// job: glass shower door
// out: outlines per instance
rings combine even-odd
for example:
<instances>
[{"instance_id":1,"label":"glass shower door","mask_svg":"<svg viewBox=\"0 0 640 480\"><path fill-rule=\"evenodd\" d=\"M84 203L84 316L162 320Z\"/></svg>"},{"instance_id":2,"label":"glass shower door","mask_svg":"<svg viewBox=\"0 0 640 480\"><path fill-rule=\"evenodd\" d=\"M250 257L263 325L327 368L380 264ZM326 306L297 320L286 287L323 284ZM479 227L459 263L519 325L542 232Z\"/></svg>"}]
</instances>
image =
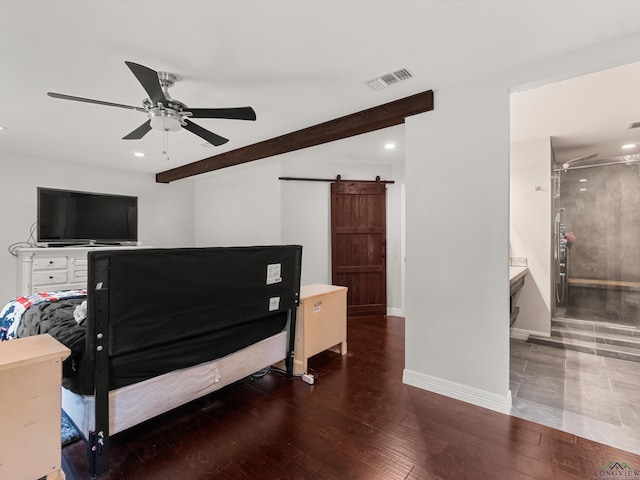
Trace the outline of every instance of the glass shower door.
<instances>
[{"instance_id":1,"label":"glass shower door","mask_svg":"<svg viewBox=\"0 0 640 480\"><path fill-rule=\"evenodd\" d=\"M555 317L597 321L640 328L640 163L637 159L622 161L607 159L560 169L554 172L553 219L553 240L555 299Z\"/></svg>"}]
</instances>

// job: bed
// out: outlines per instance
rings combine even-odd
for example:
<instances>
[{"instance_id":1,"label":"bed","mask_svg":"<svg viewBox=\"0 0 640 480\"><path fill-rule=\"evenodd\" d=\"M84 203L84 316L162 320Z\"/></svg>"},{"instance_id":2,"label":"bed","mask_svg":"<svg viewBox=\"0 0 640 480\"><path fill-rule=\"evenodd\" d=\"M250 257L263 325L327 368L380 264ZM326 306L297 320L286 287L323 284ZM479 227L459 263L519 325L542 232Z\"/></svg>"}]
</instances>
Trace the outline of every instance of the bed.
<instances>
[{"instance_id":1,"label":"bed","mask_svg":"<svg viewBox=\"0 0 640 480\"><path fill-rule=\"evenodd\" d=\"M88 253L88 287L86 291L86 319L68 321L69 328L59 328L67 335L63 342L73 340L72 354L63 367L62 406L88 442L90 475L98 475L108 470L109 437L192 400L202 397L262 369L284 360L289 378L293 373L293 344L295 336L295 312L299 302L302 247L295 245L282 246L124 250L102 250ZM82 308L83 291L52 293L47 300L37 300L26 308L21 322L14 321L4 332L4 336L38 334L38 320L29 317L34 310L48 312L40 318L53 318L53 305L67 301L76 316ZM4 307L5 318L9 309L20 310L14 301L13 307ZM84 334L79 341L75 321Z\"/></svg>"}]
</instances>

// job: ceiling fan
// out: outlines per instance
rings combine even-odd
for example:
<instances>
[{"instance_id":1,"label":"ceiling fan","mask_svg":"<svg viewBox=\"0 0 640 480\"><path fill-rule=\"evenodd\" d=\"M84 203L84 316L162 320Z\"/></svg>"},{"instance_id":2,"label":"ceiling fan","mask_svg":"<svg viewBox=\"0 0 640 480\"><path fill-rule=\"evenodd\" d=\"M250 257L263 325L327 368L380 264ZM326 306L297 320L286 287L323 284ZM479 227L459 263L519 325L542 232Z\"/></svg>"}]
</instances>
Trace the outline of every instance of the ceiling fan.
<instances>
[{"instance_id":1,"label":"ceiling fan","mask_svg":"<svg viewBox=\"0 0 640 480\"><path fill-rule=\"evenodd\" d=\"M216 147L225 143L229 140L192 122L189 118L209 118L251 120L256 120L256 114L252 107L225 108L189 108L183 103L171 98L168 92L168 88L174 85L177 79L175 75L167 72L157 72L147 67L125 60L126 64L139 81L149 97L142 101L142 107L131 106L74 96L51 92L47 92L48 96L55 98L96 104L129 109L142 112L147 115L148 120L123 138L124 140L140 139L153 128L167 133L177 131L183 128L202 138Z\"/></svg>"}]
</instances>

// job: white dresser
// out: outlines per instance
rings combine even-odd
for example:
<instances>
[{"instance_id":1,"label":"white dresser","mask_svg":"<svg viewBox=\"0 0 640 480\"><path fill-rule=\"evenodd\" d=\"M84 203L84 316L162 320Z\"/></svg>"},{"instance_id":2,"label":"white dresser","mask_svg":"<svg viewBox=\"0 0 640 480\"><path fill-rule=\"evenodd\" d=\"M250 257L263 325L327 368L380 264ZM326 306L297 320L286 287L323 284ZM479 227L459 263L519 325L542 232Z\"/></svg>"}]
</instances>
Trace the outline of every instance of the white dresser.
<instances>
[{"instance_id":1,"label":"white dresser","mask_svg":"<svg viewBox=\"0 0 640 480\"><path fill-rule=\"evenodd\" d=\"M18 296L41 292L61 290L87 288L87 253L90 251L116 249L151 248L138 246L108 246L106 247L58 247L36 248L23 248L18 250L18 275L17 292Z\"/></svg>"}]
</instances>

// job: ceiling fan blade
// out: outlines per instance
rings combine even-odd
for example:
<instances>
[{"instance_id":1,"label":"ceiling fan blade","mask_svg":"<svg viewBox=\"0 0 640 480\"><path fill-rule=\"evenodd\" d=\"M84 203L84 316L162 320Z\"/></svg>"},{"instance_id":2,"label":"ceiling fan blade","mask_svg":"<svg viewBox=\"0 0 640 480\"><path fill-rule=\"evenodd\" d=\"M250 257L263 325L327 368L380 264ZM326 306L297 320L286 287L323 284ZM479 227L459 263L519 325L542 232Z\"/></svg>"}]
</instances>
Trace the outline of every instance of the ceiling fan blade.
<instances>
[{"instance_id":1,"label":"ceiling fan blade","mask_svg":"<svg viewBox=\"0 0 640 480\"><path fill-rule=\"evenodd\" d=\"M124 61L141 84L154 104L161 102L166 106L167 104L167 100L162 89L157 72L147 67L128 61Z\"/></svg>"},{"instance_id":2,"label":"ceiling fan blade","mask_svg":"<svg viewBox=\"0 0 640 480\"><path fill-rule=\"evenodd\" d=\"M228 139L227 139L205 129L194 123L189 121L188 119L184 119L185 124L183 128L199 136L205 140L213 145L218 146L228 142Z\"/></svg>"},{"instance_id":3,"label":"ceiling fan blade","mask_svg":"<svg viewBox=\"0 0 640 480\"><path fill-rule=\"evenodd\" d=\"M144 123L133 131L124 137L122 138L126 140L139 139L140 139L147 133L151 130L150 120L146 120L148 121Z\"/></svg>"},{"instance_id":4,"label":"ceiling fan blade","mask_svg":"<svg viewBox=\"0 0 640 480\"><path fill-rule=\"evenodd\" d=\"M96 104L128 109L134 110L142 112L147 112L144 108L126 105L103 101L97 100L74 96L52 92L47 92L47 95L53 98L76 101L80 102Z\"/></svg>"},{"instance_id":5,"label":"ceiling fan blade","mask_svg":"<svg viewBox=\"0 0 640 480\"><path fill-rule=\"evenodd\" d=\"M237 108L194 108L196 109L187 108L186 110L192 113L192 118L214 118L229 119L252 120L256 120L256 113L252 107L239 107Z\"/></svg>"}]
</instances>

